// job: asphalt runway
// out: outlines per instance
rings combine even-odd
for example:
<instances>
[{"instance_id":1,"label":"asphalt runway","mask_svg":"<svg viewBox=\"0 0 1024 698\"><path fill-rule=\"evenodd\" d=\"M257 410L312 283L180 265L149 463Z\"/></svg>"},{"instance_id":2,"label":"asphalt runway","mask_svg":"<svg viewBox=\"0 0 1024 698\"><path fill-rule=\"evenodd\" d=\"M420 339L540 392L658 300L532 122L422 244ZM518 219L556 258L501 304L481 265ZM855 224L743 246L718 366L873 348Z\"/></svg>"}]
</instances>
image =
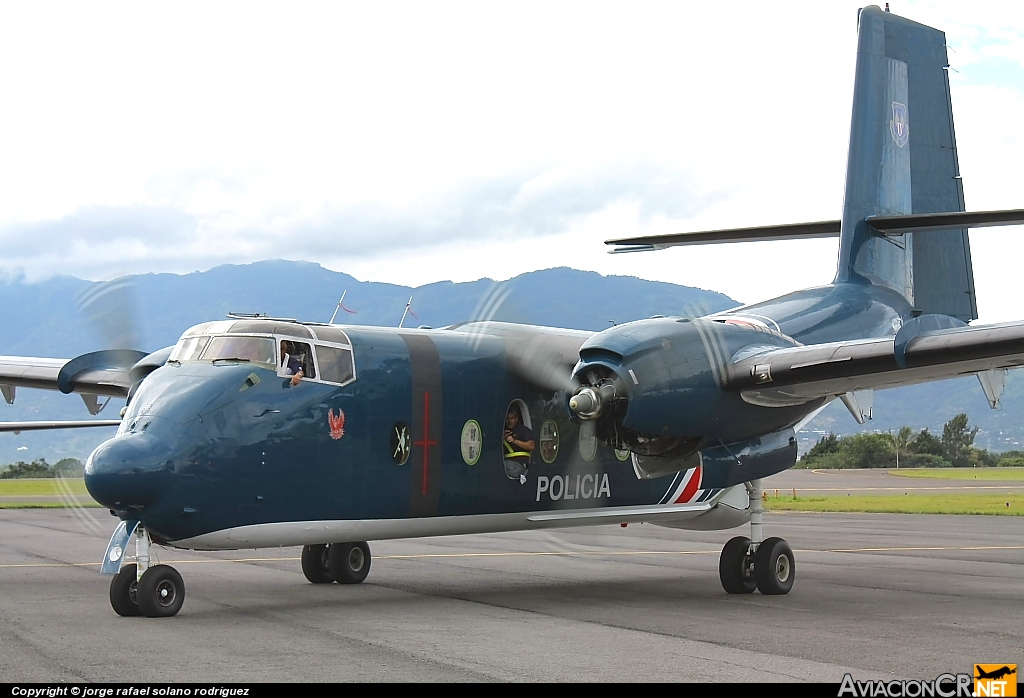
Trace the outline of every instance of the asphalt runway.
<instances>
[{"instance_id":1,"label":"asphalt runway","mask_svg":"<svg viewBox=\"0 0 1024 698\"><path fill-rule=\"evenodd\" d=\"M201 554L158 548L160 561L173 563L186 580L187 596L182 613L171 619L120 618L111 610L107 597L109 579L96 571L115 520L101 510L0 510L0 675L6 681L567 681L839 681L847 670L857 677L935 678L940 672L969 672L974 662L1024 664L1024 517L773 513L766 516L766 534L786 537L796 551L797 578L793 592L784 597L728 596L720 588L717 567L722 544L747 529L704 533L637 525L371 543L374 558L367 582L352 586L308 584L300 572L297 548Z\"/></svg>"}]
</instances>

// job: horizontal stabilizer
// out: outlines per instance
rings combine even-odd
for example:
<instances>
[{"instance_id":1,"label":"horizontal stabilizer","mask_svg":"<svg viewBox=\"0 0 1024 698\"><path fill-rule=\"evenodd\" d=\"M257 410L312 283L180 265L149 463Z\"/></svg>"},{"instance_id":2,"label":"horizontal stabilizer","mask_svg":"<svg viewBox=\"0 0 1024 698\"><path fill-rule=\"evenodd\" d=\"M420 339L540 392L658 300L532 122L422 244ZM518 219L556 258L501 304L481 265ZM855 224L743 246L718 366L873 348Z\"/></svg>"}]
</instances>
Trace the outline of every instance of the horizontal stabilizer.
<instances>
[{"instance_id":1,"label":"horizontal stabilizer","mask_svg":"<svg viewBox=\"0 0 1024 698\"><path fill-rule=\"evenodd\" d=\"M1024 224L1024 208L1015 210L950 212L886 216L869 216L866 220L875 232L885 235L900 235L906 232L928 232L1008 225Z\"/></svg>"},{"instance_id":2,"label":"horizontal stabilizer","mask_svg":"<svg viewBox=\"0 0 1024 698\"><path fill-rule=\"evenodd\" d=\"M724 243L838 237L840 233L840 220L805 223L693 232L607 240L605 244L621 246L611 250L615 253L651 250L674 246Z\"/></svg>"},{"instance_id":3,"label":"horizontal stabilizer","mask_svg":"<svg viewBox=\"0 0 1024 698\"><path fill-rule=\"evenodd\" d=\"M607 240L605 244L617 246L612 253L651 251L674 246L840 237L840 220L816 222L692 232ZM996 226L1024 224L1024 209L995 211L955 212L885 216L869 216L866 220L875 233L888 236L901 235L907 232L932 232Z\"/></svg>"}]
</instances>

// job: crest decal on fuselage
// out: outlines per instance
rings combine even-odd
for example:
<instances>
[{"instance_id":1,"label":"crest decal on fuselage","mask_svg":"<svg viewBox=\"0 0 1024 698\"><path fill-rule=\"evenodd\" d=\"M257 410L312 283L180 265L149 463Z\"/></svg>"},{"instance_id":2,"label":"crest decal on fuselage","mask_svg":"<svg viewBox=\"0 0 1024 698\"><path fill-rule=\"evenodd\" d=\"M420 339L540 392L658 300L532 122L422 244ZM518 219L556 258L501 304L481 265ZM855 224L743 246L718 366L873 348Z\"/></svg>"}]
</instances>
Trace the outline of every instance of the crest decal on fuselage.
<instances>
[{"instance_id":1,"label":"crest decal on fuselage","mask_svg":"<svg viewBox=\"0 0 1024 698\"><path fill-rule=\"evenodd\" d=\"M893 117L890 123L890 132L894 141L898 147L903 148L907 143L909 139L909 123L907 106L899 102L892 102L892 109Z\"/></svg>"},{"instance_id":2,"label":"crest decal on fuselage","mask_svg":"<svg viewBox=\"0 0 1024 698\"><path fill-rule=\"evenodd\" d=\"M333 409L330 409L327 416L331 439L340 440L344 435L345 414L339 407L338 415L334 416Z\"/></svg>"}]
</instances>

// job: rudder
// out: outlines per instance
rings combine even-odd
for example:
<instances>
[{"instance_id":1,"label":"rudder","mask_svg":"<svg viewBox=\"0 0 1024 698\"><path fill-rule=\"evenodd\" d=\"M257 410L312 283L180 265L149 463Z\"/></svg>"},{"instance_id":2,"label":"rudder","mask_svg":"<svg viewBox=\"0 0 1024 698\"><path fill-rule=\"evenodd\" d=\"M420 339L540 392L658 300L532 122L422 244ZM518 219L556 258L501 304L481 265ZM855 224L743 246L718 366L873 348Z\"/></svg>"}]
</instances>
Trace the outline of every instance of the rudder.
<instances>
[{"instance_id":1,"label":"rudder","mask_svg":"<svg viewBox=\"0 0 1024 698\"><path fill-rule=\"evenodd\" d=\"M846 187L841 228L840 257L836 281L866 282L890 288L904 295L914 308L923 313L949 315L968 321L978 317L967 230L951 230L886 237L872 231L867 217L964 211L964 199L958 166L949 89L944 33L870 6L860 11L858 50Z\"/></svg>"}]
</instances>

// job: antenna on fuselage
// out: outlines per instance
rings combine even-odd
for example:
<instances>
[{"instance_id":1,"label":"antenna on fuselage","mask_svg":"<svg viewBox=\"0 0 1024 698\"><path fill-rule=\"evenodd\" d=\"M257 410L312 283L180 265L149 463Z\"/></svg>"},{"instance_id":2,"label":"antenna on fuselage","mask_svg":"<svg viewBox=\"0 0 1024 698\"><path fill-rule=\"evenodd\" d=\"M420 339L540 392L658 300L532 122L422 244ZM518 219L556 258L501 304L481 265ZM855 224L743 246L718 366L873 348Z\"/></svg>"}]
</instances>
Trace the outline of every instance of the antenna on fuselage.
<instances>
[{"instance_id":1,"label":"antenna on fuselage","mask_svg":"<svg viewBox=\"0 0 1024 698\"><path fill-rule=\"evenodd\" d=\"M405 310L398 326L401 329L408 314L412 314L414 318L419 319L416 315L411 309L411 302L413 298L411 295L405 307Z\"/></svg>"},{"instance_id":2,"label":"antenna on fuselage","mask_svg":"<svg viewBox=\"0 0 1024 698\"><path fill-rule=\"evenodd\" d=\"M333 324L339 309L343 310L351 314L357 314L357 311L351 310L343 306L343 302L345 297L347 293L347 288L343 293L330 320L328 324Z\"/></svg>"}]
</instances>

